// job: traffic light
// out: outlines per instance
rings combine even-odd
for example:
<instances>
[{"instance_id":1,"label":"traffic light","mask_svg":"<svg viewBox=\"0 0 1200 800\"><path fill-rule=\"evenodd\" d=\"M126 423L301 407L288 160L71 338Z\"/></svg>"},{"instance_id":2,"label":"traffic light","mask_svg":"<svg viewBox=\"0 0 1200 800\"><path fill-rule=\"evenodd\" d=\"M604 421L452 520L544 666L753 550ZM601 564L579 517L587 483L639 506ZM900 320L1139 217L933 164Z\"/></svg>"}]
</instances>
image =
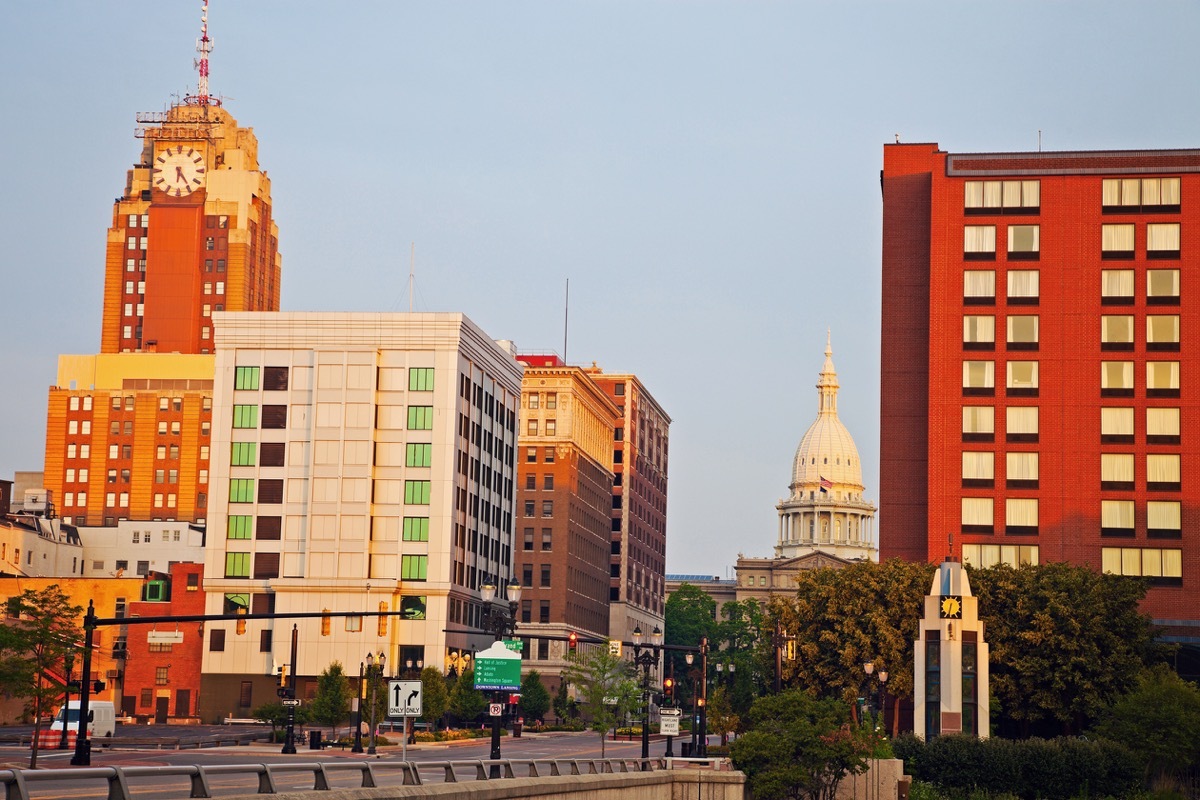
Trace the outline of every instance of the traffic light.
<instances>
[{"instance_id":1,"label":"traffic light","mask_svg":"<svg viewBox=\"0 0 1200 800\"><path fill-rule=\"evenodd\" d=\"M577 652L578 634L572 631L568 636L568 648L570 654L574 654Z\"/></svg>"},{"instance_id":2,"label":"traffic light","mask_svg":"<svg viewBox=\"0 0 1200 800\"><path fill-rule=\"evenodd\" d=\"M674 689L674 680L670 677L666 677L663 682L663 695L666 701L672 701Z\"/></svg>"},{"instance_id":3,"label":"traffic light","mask_svg":"<svg viewBox=\"0 0 1200 800\"><path fill-rule=\"evenodd\" d=\"M236 635L243 635L246 631L246 620L240 617L248 612L245 607L239 607L236 614L240 615L235 624L236 628Z\"/></svg>"},{"instance_id":4,"label":"traffic light","mask_svg":"<svg viewBox=\"0 0 1200 800\"><path fill-rule=\"evenodd\" d=\"M321 617L320 628L320 636L329 636L331 633L331 619L328 615L330 610L326 608L327 609L323 609L323 616Z\"/></svg>"},{"instance_id":5,"label":"traffic light","mask_svg":"<svg viewBox=\"0 0 1200 800\"><path fill-rule=\"evenodd\" d=\"M294 698L294 691L289 687L288 674L288 665L282 665L277 668L278 680L277 696L283 699L290 699Z\"/></svg>"},{"instance_id":6,"label":"traffic light","mask_svg":"<svg viewBox=\"0 0 1200 800\"><path fill-rule=\"evenodd\" d=\"M92 688L93 693L99 693L103 691L106 687L105 681L100 680L94 680Z\"/></svg>"}]
</instances>

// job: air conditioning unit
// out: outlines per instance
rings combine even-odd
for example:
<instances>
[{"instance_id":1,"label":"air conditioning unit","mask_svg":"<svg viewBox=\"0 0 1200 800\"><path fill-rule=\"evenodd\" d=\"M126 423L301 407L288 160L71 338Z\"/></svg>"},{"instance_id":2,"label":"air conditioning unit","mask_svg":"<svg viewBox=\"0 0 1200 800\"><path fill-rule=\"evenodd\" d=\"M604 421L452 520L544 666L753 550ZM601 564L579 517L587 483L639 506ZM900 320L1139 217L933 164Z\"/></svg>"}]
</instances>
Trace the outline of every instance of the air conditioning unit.
<instances>
[{"instance_id":1,"label":"air conditioning unit","mask_svg":"<svg viewBox=\"0 0 1200 800\"><path fill-rule=\"evenodd\" d=\"M121 671L116 669L110 669L106 671L106 680L114 680L122 678Z\"/></svg>"}]
</instances>

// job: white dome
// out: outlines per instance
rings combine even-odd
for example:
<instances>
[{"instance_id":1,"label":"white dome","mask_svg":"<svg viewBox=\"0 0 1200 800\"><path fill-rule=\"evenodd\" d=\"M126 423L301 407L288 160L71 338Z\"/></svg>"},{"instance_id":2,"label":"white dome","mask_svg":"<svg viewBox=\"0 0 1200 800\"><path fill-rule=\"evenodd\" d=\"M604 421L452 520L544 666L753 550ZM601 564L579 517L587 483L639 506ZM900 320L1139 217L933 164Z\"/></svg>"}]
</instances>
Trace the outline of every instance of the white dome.
<instances>
[{"instance_id":1,"label":"white dome","mask_svg":"<svg viewBox=\"0 0 1200 800\"><path fill-rule=\"evenodd\" d=\"M837 391L839 387L832 359L831 343L827 340L824 363L817 386L819 401L818 417L807 430L798 447L794 458L791 488L794 492L820 488L822 479L846 490L861 492L863 488L861 468L858 451L852 436L837 415Z\"/></svg>"}]
</instances>

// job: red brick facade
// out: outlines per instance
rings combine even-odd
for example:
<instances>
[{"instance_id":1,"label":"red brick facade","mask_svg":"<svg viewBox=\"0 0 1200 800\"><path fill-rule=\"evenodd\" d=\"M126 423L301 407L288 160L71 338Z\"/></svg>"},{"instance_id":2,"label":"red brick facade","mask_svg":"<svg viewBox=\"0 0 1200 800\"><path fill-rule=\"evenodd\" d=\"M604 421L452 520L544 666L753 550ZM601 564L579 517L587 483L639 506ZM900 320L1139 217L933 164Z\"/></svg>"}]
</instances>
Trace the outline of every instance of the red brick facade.
<instances>
[{"instance_id":1,"label":"red brick facade","mask_svg":"<svg viewBox=\"0 0 1200 800\"><path fill-rule=\"evenodd\" d=\"M933 144L886 145L881 182L883 196L880 556L937 562L950 552L976 564L1065 561L1152 579L1145 610L1159 620L1199 620L1200 451L1182 445L1196 439L1200 413L1200 304L1200 151L948 154Z\"/></svg>"},{"instance_id":2,"label":"red brick facade","mask_svg":"<svg viewBox=\"0 0 1200 800\"><path fill-rule=\"evenodd\" d=\"M149 717L151 722L194 717L198 709L203 638L202 623L130 625L127 629L124 683L124 713L130 716ZM143 599L129 604L129 617L200 615L205 614L205 596L203 584L203 564L182 563L171 566L169 577L156 573L143 585Z\"/></svg>"}]
</instances>

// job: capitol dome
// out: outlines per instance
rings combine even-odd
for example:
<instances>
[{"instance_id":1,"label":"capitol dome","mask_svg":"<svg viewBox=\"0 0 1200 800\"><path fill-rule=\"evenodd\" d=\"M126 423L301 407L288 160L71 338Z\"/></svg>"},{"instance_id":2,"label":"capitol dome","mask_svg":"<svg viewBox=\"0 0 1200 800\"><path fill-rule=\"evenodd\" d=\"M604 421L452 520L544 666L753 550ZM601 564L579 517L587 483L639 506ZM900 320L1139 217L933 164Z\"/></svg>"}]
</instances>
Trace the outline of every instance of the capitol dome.
<instances>
[{"instance_id":1,"label":"capitol dome","mask_svg":"<svg viewBox=\"0 0 1200 800\"><path fill-rule=\"evenodd\" d=\"M845 491L858 494L863 488L860 459L853 437L837 416L837 393L839 386L832 358L831 342L827 339L824 364L817 384L819 400L818 416L805 433L796 451L793 463L791 489L794 494L813 488L818 488L823 480Z\"/></svg>"}]
</instances>

